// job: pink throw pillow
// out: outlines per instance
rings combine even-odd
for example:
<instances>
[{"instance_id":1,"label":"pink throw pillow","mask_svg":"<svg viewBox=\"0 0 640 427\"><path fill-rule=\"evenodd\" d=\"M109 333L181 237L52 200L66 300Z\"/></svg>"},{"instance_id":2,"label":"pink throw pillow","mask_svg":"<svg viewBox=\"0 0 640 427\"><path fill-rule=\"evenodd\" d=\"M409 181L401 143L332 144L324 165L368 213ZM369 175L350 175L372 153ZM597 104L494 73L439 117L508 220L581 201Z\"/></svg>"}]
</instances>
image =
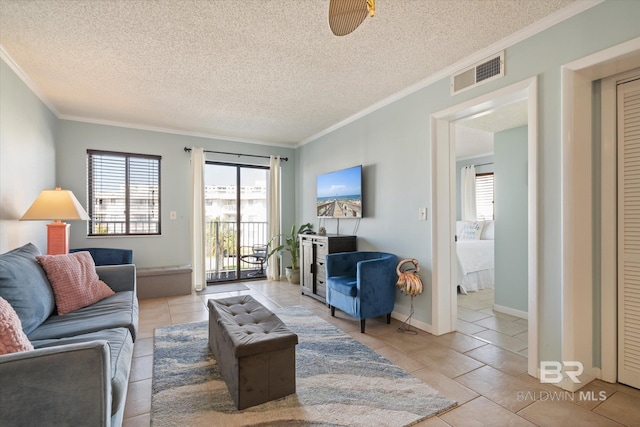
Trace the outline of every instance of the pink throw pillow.
<instances>
[{"instance_id":1,"label":"pink throw pillow","mask_svg":"<svg viewBox=\"0 0 640 427\"><path fill-rule=\"evenodd\" d=\"M44 269L54 292L58 314L63 315L99 301L114 294L114 292L109 286L99 279L95 269L95 264L89 252L83 251L61 255L45 255L35 257Z\"/></svg>"},{"instance_id":2,"label":"pink throw pillow","mask_svg":"<svg viewBox=\"0 0 640 427\"><path fill-rule=\"evenodd\" d=\"M4 299L0 296L0 355L32 350L34 349L32 345L22 329L21 322L17 314L11 305Z\"/></svg>"}]
</instances>

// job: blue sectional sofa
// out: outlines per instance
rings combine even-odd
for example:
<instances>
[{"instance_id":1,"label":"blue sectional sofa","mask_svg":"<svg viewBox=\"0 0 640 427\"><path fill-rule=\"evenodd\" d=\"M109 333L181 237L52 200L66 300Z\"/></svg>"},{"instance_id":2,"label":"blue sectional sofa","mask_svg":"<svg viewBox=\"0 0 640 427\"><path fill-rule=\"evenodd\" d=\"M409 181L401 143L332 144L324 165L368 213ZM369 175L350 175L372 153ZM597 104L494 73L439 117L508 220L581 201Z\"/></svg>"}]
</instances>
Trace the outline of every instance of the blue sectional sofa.
<instances>
[{"instance_id":1,"label":"blue sectional sofa","mask_svg":"<svg viewBox=\"0 0 640 427\"><path fill-rule=\"evenodd\" d=\"M114 290L115 294L91 305L63 315L56 314L54 295L45 273L35 258L40 253L34 245L28 244L0 256L0 296L9 302L21 319L22 328L35 350L0 355L0 424L4 426L120 426L122 423L134 345L138 326L138 303L136 295L136 277L134 264L124 265L98 266L96 270L101 280Z\"/></svg>"}]
</instances>

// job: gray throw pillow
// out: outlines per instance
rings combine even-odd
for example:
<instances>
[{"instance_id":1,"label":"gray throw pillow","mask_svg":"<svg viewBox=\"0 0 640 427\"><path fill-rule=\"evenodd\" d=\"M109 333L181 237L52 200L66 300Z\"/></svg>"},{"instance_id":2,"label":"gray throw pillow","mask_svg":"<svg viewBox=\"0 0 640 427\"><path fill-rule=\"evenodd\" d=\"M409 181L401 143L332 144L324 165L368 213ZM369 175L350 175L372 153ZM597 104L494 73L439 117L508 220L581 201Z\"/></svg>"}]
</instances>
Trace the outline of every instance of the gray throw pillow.
<instances>
[{"instance_id":1,"label":"gray throw pillow","mask_svg":"<svg viewBox=\"0 0 640 427\"><path fill-rule=\"evenodd\" d=\"M30 243L21 247L0 255L0 296L9 302L16 312L21 322L23 331L28 334L34 330L50 316L54 310L55 306L54 294L44 271L37 261L36 256L41 254L35 245Z\"/></svg>"}]
</instances>

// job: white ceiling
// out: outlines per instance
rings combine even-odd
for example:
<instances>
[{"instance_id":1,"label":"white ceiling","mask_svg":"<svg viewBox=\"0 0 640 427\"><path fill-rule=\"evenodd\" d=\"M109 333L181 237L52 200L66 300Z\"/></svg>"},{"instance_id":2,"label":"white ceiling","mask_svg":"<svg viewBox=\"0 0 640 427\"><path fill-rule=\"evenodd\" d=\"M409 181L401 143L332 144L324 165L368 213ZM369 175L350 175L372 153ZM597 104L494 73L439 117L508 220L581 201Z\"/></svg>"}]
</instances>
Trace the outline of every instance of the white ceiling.
<instances>
[{"instance_id":1,"label":"white ceiling","mask_svg":"<svg viewBox=\"0 0 640 427\"><path fill-rule=\"evenodd\" d=\"M455 136L456 140L456 158L459 160L493 154L494 148L493 149L494 134L508 129L528 125L527 103L526 99L518 102L485 112L473 117L462 119L455 122L456 128Z\"/></svg>"},{"instance_id":2,"label":"white ceiling","mask_svg":"<svg viewBox=\"0 0 640 427\"><path fill-rule=\"evenodd\" d=\"M127 126L253 142L293 145L308 141L366 111L410 91L463 66L480 53L505 48L505 40L516 40L594 5L595 1L553 0L378 0L375 18L367 18L355 32L343 37L333 36L328 25L328 0L183 0L179 1L83 0L0 0L0 54L60 118Z\"/></svg>"}]
</instances>

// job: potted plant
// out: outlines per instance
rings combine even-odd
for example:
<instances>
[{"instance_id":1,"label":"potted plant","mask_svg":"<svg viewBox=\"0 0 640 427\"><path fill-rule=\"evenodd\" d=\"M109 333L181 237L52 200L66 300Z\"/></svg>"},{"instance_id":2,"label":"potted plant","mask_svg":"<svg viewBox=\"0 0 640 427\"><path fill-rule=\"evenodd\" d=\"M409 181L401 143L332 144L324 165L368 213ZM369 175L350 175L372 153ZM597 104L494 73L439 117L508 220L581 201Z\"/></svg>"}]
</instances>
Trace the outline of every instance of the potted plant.
<instances>
[{"instance_id":1,"label":"potted plant","mask_svg":"<svg viewBox=\"0 0 640 427\"><path fill-rule=\"evenodd\" d=\"M267 246L267 259L271 258L273 254L285 251L289 252L291 259L291 266L285 267L286 276L289 282L295 284L300 283L300 275L298 262L300 253L299 234L301 234L312 229L312 223L308 223L301 225L296 231L296 226L294 223L292 226L290 235L280 234L272 237ZM282 237L284 237L284 242L275 247L273 245L278 244Z\"/></svg>"}]
</instances>

